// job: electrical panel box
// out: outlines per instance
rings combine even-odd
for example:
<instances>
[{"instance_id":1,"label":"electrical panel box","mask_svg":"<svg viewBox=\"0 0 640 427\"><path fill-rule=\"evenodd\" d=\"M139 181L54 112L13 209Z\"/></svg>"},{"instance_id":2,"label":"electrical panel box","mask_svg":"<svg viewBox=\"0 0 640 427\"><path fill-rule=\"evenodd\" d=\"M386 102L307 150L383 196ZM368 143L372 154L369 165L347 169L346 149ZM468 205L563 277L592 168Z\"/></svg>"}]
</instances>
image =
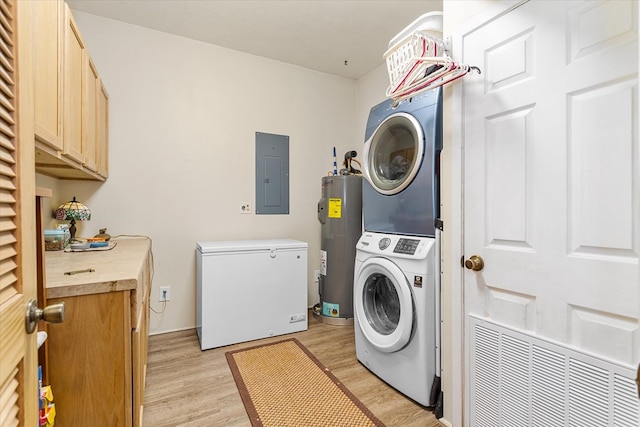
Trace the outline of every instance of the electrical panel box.
<instances>
[{"instance_id":1,"label":"electrical panel box","mask_svg":"<svg viewBox=\"0 0 640 427\"><path fill-rule=\"evenodd\" d=\"M256 146L256 183L255 187L256 195L255 214L289 214L289 137L287 136L256 132L255 142Z\"/></svg>"}]
</instances>

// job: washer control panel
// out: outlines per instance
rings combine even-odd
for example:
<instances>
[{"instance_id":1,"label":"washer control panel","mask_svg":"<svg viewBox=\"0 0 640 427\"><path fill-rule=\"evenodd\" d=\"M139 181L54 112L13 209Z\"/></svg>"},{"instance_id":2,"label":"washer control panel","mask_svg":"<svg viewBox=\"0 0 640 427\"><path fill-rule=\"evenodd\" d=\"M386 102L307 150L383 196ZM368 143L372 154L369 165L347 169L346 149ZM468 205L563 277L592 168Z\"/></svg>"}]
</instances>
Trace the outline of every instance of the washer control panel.
<instances>
[{"instance_id":1,"label":"washer control panel","mask_svg":"<svg viewBox=\"0 0 640 427\"><path fill-rule=\"evenodd\" d=\"M399 238L393 251L395 253L411 255L414 255L418 246L421 241L417 239Z\"/></svg>"},{"instance_id":2,"label":"washer control panel","mask_svg":"<svg viewBox=\"0 0 640 427\"><path fill-rule=\"evenodd\" d=\"M368 232L364 232L356 244L356 250L365 253L381 255L391 257L406 259L424 259L435 244L435 239L433 238L418 236L405 236Z\"/></svg>"}]
</instances>

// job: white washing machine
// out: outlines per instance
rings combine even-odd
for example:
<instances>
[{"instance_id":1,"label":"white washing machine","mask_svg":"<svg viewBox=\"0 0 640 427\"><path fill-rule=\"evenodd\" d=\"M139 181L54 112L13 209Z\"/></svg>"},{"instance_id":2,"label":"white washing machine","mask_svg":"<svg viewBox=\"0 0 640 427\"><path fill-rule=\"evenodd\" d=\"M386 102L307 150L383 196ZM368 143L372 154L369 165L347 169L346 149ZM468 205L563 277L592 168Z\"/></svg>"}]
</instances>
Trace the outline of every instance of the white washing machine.
<instances>
[{"instance_id":1,"label":"white washing machine","mask_svg":"<svg viewBox=\"0 0 640 427\"><path fill-rule=\"evenodd\" d=\"M439 251L439 233L436 238L365 232L357 243L354 273L354 316L356 353L358 360L374 374L405 395L424 406L434 406L440 392L439 349L439 259L437 255Z\"/></svg>"}]
</instances>

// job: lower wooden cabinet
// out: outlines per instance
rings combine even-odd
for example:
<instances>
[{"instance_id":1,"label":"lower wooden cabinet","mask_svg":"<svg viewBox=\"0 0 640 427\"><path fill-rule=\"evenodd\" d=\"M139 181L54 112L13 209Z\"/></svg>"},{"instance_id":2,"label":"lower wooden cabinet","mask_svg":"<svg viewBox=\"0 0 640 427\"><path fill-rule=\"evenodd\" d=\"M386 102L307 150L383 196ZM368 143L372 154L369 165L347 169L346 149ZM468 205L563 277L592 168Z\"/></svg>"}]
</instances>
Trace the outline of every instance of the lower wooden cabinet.
<instances>
[{"instance_id":1,"label":"lower wooden cabinet","mask_svg":"<svg viewBox=\"0 0 640 427\"><path fill-rule=\"evenodd\" d=\"M48 299L48 305L64 301L66 313L64 323L49 325L48 352L48 374L56 406L56 426L141 426L142 422L148 342L150 275L149 257L147 257L134 289L89 294ZM119 288L114 281L114 289Z\"/></svg>"}]
</instances>

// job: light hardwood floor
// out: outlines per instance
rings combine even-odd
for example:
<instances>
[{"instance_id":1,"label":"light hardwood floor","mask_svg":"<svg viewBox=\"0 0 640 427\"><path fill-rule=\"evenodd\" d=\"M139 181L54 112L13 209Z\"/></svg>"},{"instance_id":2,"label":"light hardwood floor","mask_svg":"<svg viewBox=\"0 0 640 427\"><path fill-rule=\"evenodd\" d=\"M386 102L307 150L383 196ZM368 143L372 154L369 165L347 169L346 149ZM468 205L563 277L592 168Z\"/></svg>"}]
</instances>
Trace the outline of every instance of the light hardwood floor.
<instances>
[{"instance_id":1,"label":"light hardwood floor","mask_svg":"<svg viewBox=\"0 0 640 427\"><path fill-rule=\"evenodd\" d=\"M258 344L281 340L286 337L296 337L383 422L389 427L437 427L441 425L431 412L396 391L367 370L356 360L353 326L332 326L318 321L309 312L309 327L307 331L213 349L201 351L195 330L175 332L150 337L143 422L143 426L191 426L250 427L250 423L225 358L225 352Z\"/></svg>"}]
</instances>

